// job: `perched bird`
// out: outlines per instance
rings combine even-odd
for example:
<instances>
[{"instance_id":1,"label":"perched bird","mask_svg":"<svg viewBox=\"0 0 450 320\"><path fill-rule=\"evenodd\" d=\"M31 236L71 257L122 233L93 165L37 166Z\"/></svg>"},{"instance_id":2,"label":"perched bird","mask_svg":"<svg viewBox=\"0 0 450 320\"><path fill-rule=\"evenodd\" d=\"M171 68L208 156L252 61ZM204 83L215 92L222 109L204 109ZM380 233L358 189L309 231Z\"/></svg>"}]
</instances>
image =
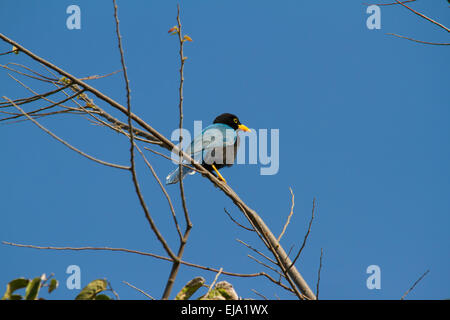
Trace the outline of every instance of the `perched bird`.
<instances>
[{"instance_id":1,"label":"perched bird","mask_svg":"<svg viewBox=\"0 0 450 320\"><path fill-rule=\"evenodd\" d=\"M215 118L212 125L205 128L200 135L196 136L189 146L184 151L188 154L195 160L200 163L209 171L217 176L221 180L226 183L226 181L217 169L227 166L232 166L235 160L237 151L239 144L239 137L236 131L240 130L250 132L250 129L241 123L237 116L229 113L224 113ZM173 184L178 182L180 178L179 167L178 167L166 177L166 184ZM188 167L182 166L181 180L188 174L193 174L196 172Z\"/></svg>"}]
</instances>

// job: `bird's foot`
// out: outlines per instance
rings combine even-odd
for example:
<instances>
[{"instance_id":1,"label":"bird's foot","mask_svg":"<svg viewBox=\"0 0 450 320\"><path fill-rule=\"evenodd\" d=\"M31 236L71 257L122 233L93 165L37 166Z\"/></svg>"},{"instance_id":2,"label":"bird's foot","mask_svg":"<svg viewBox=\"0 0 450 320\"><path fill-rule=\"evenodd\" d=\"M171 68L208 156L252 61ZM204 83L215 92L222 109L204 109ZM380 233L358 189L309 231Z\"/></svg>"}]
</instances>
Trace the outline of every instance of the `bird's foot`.
<instances>
[{"instance_id":1,"label":"bird's foot","mask_svg":"<svg viewBox=\"0 0 450 320\"><path fill-rule=\"evenodd\" d=\"M224 177L222 176L214 165L212 165L212 167L216 174L218 179L225 183L226 185L227 183Z\"/></svg>"},{"instance_id":2,"label":"bird's foot","mask_svg":"<svg viewBox=\"0 0 450 320\"><path fill-rule=\"evenodd\" d=\"M222 177L224 176L219 176L219 180L220 180L226 184L227 184L227 181Z\"/></svg>"}]
</instances>

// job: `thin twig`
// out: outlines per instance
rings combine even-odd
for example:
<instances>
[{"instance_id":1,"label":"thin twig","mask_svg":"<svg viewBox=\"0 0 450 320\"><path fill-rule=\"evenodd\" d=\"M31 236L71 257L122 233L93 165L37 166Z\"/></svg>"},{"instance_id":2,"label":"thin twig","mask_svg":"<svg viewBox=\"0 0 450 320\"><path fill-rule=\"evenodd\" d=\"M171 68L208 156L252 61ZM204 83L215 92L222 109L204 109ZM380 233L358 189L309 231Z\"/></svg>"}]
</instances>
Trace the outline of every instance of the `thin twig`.
<instances>
[{"instance_id":1,"label":"thin twig","mask_svg":"<svg viewBox=\"0 0 450 320\"><path fill-rule=\"evenodd\" d=\"M151 300L156 300L153 297L144 291L125 281L121 281L125 284L141 293L147 297Z\"/></svg>"},{"instance_id":2,"label":"thin twig","mask_svg":"<svg viewBox=\"0 0 450 320\"><path fill-rule=\"evenodd\" d=\"M41 129L48 134L72 150L89 159L93 161L101 164L107 166L120 169L129 170L129 167L111 163L103 161L93 157L74 147L65 141L54 134L54 133L47 129L43 126L37 121L27 114L23 109L16 105L15 105L13 101L8 98L4 96L2 97L6 100L7 100L12 104L21 112L31 121L35 124Z\"/></svg>"},{"instance_id":3,"label":"thin twig","mask_svg":"<svg viewBox=\"0 0 450 320\"><path fill-rule=\"evenodd\" d=\"M44 77L33 71L33 73L37 74L42 78L37 77L21 71L15 69L7 66L8 65L0 65L3 68L28 77L39 81L50 83L56 83L59 81L56 79L51 79ZM22 67L25 68L27 68L19 64L13 63L7 63L10 64L17 65Z\"/></svg>"},{"instance_id":4,"label":"thin twig","mask_svg":"<svg viewBox=\"0 0 450 320\"><path fill-rule=\"evenodd\" d=\"M182 133L183 131L183 104L184 98L183 94L184 82L184 69L185 59L184 55L183 50L184 41L182 37L182 27L180 17L180 6L178 3L177 8L177 20L178 28L179 46L180 68L179 75L180 73L179 96L179 142L181 147L183 137ZM183 157L180 151L179 166L179 179L180 191L182 202L183 209L185 214L186 223L189 229L192 227L186 203L183 180L182 177L182 165L181 165Z\"/></svg>"},{"instance_id":5,"label":"thin twig","mask_svg":"<svg viewBox=\"0 0 450 320\"><path fill-rule=\"evenodd\" d=\"M263 257L272 263L276 265L277 265L277 262L267 256L260 251L254 248L243 241L239 239L236 239L236 241L237 241L245 246L256 253Z\"/></svg>"},{"instance_id":6,"label":"thin twig","mask_svg":"<svg viewBox=\"0 0 450 320\"><path fill-rule=\"evenodd\" d=\"M183 103L184 67L185 57L184 59L183 48L184 41L182 38L182 29L180 17L180 6L178 3L177 10L177 18L179 42L180 69L179 102L179 140L180 144L179 159L179 181L180 195L186 224L186 228L182 238L181 238L177 256L178 260L174 261L164 291L162 298L164 300L168 299L172 290L174 283L180 267L180 261L183 255L186 244L192 228L192 223L190 219L185 197L184 185L182 177L183 167L182 168L183 153L181 147L183 137L182 133L183 121Z\"/></svg>"},{"instance_id":7,"label":"thin twig","mask_svg":"<svg viewBox=\"0 0 450 320\"><path fill-rule=\"evenodd\" d=\"M217 273L213 281L209 287L207 293L202 297L207 298L208 298L208 294L209 295L217 280L221 273L222 273L223 269L222 266Z\"/></svg>"},{"instance_id":8,"label":"thin twig","mask_svg":"<svg viewBox=\"0 0 450 320\"><path fill-rule=\"evenodd\" d=\"M76 84L84 88L88 91L92 93L100 99L107 103L121 112L126 115L128 115L127 109L117 102L86 83L74 76L49 62L30 51L16 42L10 39L1 33L0 34L0 39L18 48L22 52L45 67L47 67L55 71L61 75L72 81L72 84ZM152 137L156 141L160 141L162 145L169 150L175 149L175 151L179 150L171 142L145 122L136 115L132 114L132 119L137 123L144 128L149 132L148 136ZM190 159L189 155L185 155L186 159ZM153 136L154 132L157 136ZM42 81L44 80L38 79Z\"/></svg>"},{"instance_id":9,"label":"thin twig","mask_svg":"<svg viewBox=\"0 0 450 320\"><path fill-rule=\"evenodd\" d=\"M79 79L81 80L94 80L103 78L108 77L115 74L124 71L119 69L119 70L114 71L110 73L103 75L94 75L82 78Z\"/></svg>"},{"instance_id":10,"label":"thin twig","mask_svg":"<svg viewBox=\"0 0 450 320\"><path fill-rule=\"evenodd\" d=\"M110 282L108 281L107 281L109 289L113 294L116 298L116 300L120 300L120 298L118 294L113 288Z\"/></svg>"},{"instance_id":11,"label":"thin twig","mask_svg":"<svg viewBox=\"0 0 450 320\"><path fill-rule=\"evenodd\" d=\"M415 42L423 44L436 45L450 45L450 43L445 43L429 42L415 39L411 38L396 34L392 33L386 33L386 35L390 35L401 38L409 40Z\"/></svg>"},{"instance_id":12,"label":"thin twig","mask_svg":"<svg viewBox=\"0 0 450 320\"><path fill-rule=\"evenodd\" d=\"M40 95L34 90L30 87L10 74L8 72L8 76L18 83L23 87L32 93L36 96ZM69 86L77 95L79 97L83 96L85 90L84 89L80 89L76 90L71 86ZM48 96L44 94L40 96L40 99L42 99L50 103L54 103L54 101L48 98ZM79 110L79 109L66 106L61 103L60 102L60 107L67 109L75 110ZM71 96L65 92L63 88L61 91L62 92L68 97ZM55 87L59 87L60 86L54 83ZM73 97L71 101L76 101Z\"/></svg>"},{"instance_id":13,"label":"thin twig","mask_svg":"<svg viewBox=\"0 0 450 320\"><path fill-rule=\"evenodd\" d=\"M43 75L28 67L22 64L14 62L10 62L6 64L9 65L13 65L18 66L32 73L41 78L43 78L39 80L45 79L43 80L47 80L47 82L51 82L54 83L60 81L55 77L56 78L51 78Z\"/></svg>"},{"instance_id":14,"label":"thin twig","mask_svg":"<svg viewBox=\"0 0 450 320\"><path fill-rule=\"evenodd\" d=\"M113 0L114 11L114 15L116 26L116 32L123 71L124 76L127 100L127 108L128 126L130 141L130 165L129 169L131 173L133 183L135 187L135 191L139 199L142 208L145 214L146 218L149 223L151 228L167 253L173 260L177 260L175 255L162 235L156 225L151 216L148 208L143 197L139 184L135 167L134 154L134 136L133 132L131 107L130 94L129 82L127 74L126 64L125 63L120 32L119 27L119 23L117 11L117 5L115 0Z\"/></svg>"},{"instance_id":15,"label":"thin twig","mask_svg":"<svg viewBox=\"0 0 450 320\"><path fill-rule=\"evenodd\" d=\"M257 263L273 271L282 277L286 278L286 276L278 270L268 265L261 261L249 254L247 256L251 259L255 261Z\"/></svg>"},{"instance_id":16,"label":"thin twig","mask_svg":"<svg viewBox=\"0 0 450 320\"><path fill-rule=\"evenodd\" d=\"M57 93L69 87L71 85L69 84L66 85L61 87L58 87L58 89L41 94L36 94L32 97L24 98L13 100L17 105L20 105L33 102L43 98ZM0 102L0 108L5 108L13 106L10 103L6 102ZM10 75L14 80L15 78Z\"/></svg>"},{"instance_id":17,"label":"thin twig","mask_svg":"<svg viewBox=\"0 0 450 320\"><path fill-rule=\"evenodd\" d=\"M383 6L398 5L398 3L375 3L371 4L363 3L363 5L370 6L372 5ZM404 0L406 1L402 1L402 3L407 3L417 1L415 0Z\"/></svg>"},{"instance_id":18,"label":"thin twig","mask_svg":"<svg viewBox=\"0 0 450 320\"><path fill-rule=\"evenodd\" d=\"M137 181L136 174L134 156L134 136L131 115L131 105L130 92L129 81L127 71L122 44L122 39L120 34L119 21L118 17L116 0L113 0L114 10L114 14L116 25L116 32L122 67L125 85L126 92L127 106L128 126L130 143L130 170L132 173L134 182L136 179ZM138 190L138 184L136 180L135 185Z\"/></svg>"},{"instance_id":19,"label":"thin twig","mask_svg":"<svg viewBox=\"0 0 450 320\"><path fill-rule=\"evenodd\" d=\"M292 262L291 266L288 268L290 268L295 264L297 260L300 256L305 246L309 235L311 230L312 223L314 219L314 215L316 206L316 200L314 197L313 202L312 209L312 213L308 228L307 232L306 233L302 244L296 256Z\"/></svg>"},{"instance_id":20,"label":"thin twig","mask_svg":"<svg viewBox=\"0 0 450 320\"><path fill-rule=\"evenodd\" d=\"M15 50L11 50L6 52L0 53L0 56L9 54L15 52Z\"/></svg>"},{"instance_id":21,"label":"thin twig","mask_svg":"<svg viewBox=\"0 0 450 320\"><path fill-rule=\"evenodd\" d=\"M181 242L183 236L181 232L173 205L172 201L164 186L159 178L156 173L153 167L143 153L140 148L136 145L135 147L141 155L144 160L144 161L150 170L152 174L156 180L167 200L174 222L176 228Z\"/></svg>"},{"instance_id":22,"label":"thin twig","mask_svg":"<svg viewBox=\"0 0 450 320\"><path fill-rule=\"evenodd\" d=\"M315 299L315 295L307 285L304 280L298 272L290 273L293 265L288 257L273 234L264 228L258 229L257 227L265 226L264 222L256 215L249 215L249 213L241 204L237 204L255 230L257 235L266 246L270 250L277 261L277 265L279 266L295 295L301 300L308 299ZM302 283L304 286L296 287ZM293 276L296 282L290 277ZM256 217L256 221L252 220ZM303 292L307 292L304 296Z\"/></svg>"},{"instance_id":23,"label":"thin twig","mask_svg":"<svg viewBox=\"0 0 450 320\"><path fill-rule=\"evenodd\" d=\"M122 248L100 247L69 247L41 246L21 244L13 243L5 241L2 241L2 244L16 247L27 248L42 250L69 251L104 251L121 252L135 254L139 255L152 257L160 260L172 262L173 261L171 258L151 253L134 250L130 249ZM287 290L288 291L293 292L293 290L276 280L266 273L262 272L247 274L230 272L226 271L222 271L222 274L235 277L258 277L263 276L272 282ZM180 261L181 264L206 271L217 273L219 270L214 268L208 267L193 263L184 261Z\"/></svg>"},{"instance_id":24,"label":"thin twig","mask_svg":"<svg viewBox=\"0 0 450 320\"><path fill-rule=\"evenodd\" d=\"M421 17L425 19L442 28L448 32L450 32L450 29L446 27L440 23L430 18L419 12L418 12L406 5L402 2L398 0L395 0L396 2L397 3L408 9L412 12Z\"/></svg>"},{"instance_id":25,"label":"thin twig","mask_svg":"<svg viewBox=\"0 0 450 320\"><path fill-rule=\"evenodd\" d=\"M251 291L252 291L257 295L261 297L265 300L268 300L268 298L254 289L251 289Z\"/></svg>"},{"instance_id":26,"label":"thin twig","mask_svg":"<svg viewBox=\"0 0 450 320\"><path fill-rule=\"evenodd\" d=\"M428 270L418 278L414 283L404 294L401 298L401 300L404 300L405 298L415 287L429 272L429 270Z\"/></svg>"},{"instance_id":27,"label":"thin twig","mask_svg":"<svg viewBox=\"0 0 450 320\"><path fill-rule=\"evenodd\" d=\"M291 200L292 206L291 204L291 209L286 222L281 233L280 234L277 240L279 242L284 234L290 222L290 220L294 212L295 201L295 197L293 192L292 189L293 188L289 188L291 195Z\"/></svg>"},{"instance_id":28,"label":"thin twig","mask_svg":"<svg viewBox=\"0 0 450 320\"><path fill-rule=\"evenodd\" d=\"M81 111L67 110L61 110L59 111L55 111L46 113L42 113L34 115L32 116L37 119L44 117L47 117L55 115L66 114L78 115L82 115L85 113ZM0 124L1 125L8 125L23 122L29 121L28 117L23 119L16 120L14 121L10 121L3 123ZM9 118L5 118L0 120L0 121L4 121L9 120ZM1 111L0 112L1 113L5 113L7 112Z\"/></svg>"},{"instance_id":29,"label":"thin twig","mask_svg":"<svg viewBox=\"0 0 450 320\"><path fill-rule=\"evenodd\" d=\"M318 275L316 287L316 298L319 299L319 291L320 279L322 266L323 252L323 248L321 248L320 262L318 271Z\"/></svg>"},{"instance_id":30,"label":"thin twig","mask_svg":"<svg viewBox=\"0 0 450 320\"><path fill-rule=\"evenodd\" d=\"M254 229L244 226L235 220L231 215L226 209L225 207L224 210L225 212L231 220L237 225L242 228L249 231L255 232L255 229Z\"/></svg>"},{"instance_id":31,"label":"thin twig","mask_svg":"<svg viewBox=\"0 0 450 320\"><path fill-rule=\"evenodd\" d=\"M42 116L42 114L37 113L42 111L50 109L60 105L74 98L79 95L79 93L75 93L67 98L51 104L51 105L34 110L27 113L29 115ZM21 113L7 118L0 119L0 121L7 121L25 116ZM84 91L80 91L81 94Z\"/></svg>"},{"instance_id":32,"label":"thin twig","mask_svg":"<svg viewBox=\"0 0 450 320\"><path fill-rule=\"evenodd\" d=\"M94 116L92 111L86 110L77 100L71 100L87 113L95 119L100 122L104 125L122 134L127 135L125 131L129 131L129 126L123 122L120 121L108 113L97 105L95 105L92 99L82 99L93 108L96 112L100 116L104 118L114 126L109 125L101 120ZM140 129L136 128L132 128L135 135L134 139L148 143L161 145L163 143L161 141L157 141L154 136ZM50 74L56 78L56 74L51 71L48 67L41 63L41 64ZM74 85L70 83L63 88L70 87L73 89ZM120 70L104 76L110 75L123 70ZM83 85L82 87L85 91L89 91ZM63 90L62 92L67 96L70 96ZM138 138L137 136L144 137L145 139ZM54 85L58 87L57 83L53 83ZM82 97L86 95L80 96Z\"/></svg>"}]
</instances>

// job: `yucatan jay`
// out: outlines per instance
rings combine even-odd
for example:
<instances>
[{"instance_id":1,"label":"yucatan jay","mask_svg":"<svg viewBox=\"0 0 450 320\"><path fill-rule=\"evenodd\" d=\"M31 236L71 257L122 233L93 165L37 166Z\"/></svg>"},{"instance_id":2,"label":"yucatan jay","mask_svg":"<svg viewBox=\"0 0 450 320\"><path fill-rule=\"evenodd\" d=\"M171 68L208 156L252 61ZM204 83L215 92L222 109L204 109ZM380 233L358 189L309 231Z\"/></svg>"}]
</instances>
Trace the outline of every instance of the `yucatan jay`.
<instances>
[{"instance_id":1,"label":"yucatan jay","mask_svg":"<svg viewBox=\"0 0 450 320\"><path fill-rule=\"evenodd\" d=\"M188 154L195 160L200 163L209 171L217 176L221 180L226 183L226 181L217 169L227 166L232 166L235 160L237 151L239 144L239 137L236 131L241 130L249 132L251 130L241 123L237 116L229 113L224 113L215 118L212 125L205 128L200 135L196 136L188 147L184 151ZM166 184L173 184L179 182L179 167L178 167L166 177ZM182 179L188 174L193 174L196 172L182 165Z\"/></svg>"}]
</instances>

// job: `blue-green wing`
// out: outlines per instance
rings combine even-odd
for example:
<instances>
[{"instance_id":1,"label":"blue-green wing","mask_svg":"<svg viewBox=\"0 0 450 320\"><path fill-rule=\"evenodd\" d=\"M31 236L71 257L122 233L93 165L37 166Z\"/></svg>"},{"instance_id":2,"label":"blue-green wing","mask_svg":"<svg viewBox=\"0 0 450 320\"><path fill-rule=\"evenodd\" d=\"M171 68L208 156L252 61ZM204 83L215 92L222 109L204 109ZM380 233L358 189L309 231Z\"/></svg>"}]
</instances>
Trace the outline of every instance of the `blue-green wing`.
<instances>
[{"instance_id":1,"label":"blue-green wing","mask_svg":"<svg viewBox=\"0 0 450 320\"><path fill-rule=\"evenodd\" d=\"M232 146L236 142L237 136L236 131L227 125L221 124L213 124L204 129L201 134L194 138L194 139L185 151L187 153L195 160L201 163L205 160L210 159L208 156L215 148L221 148ZM170 173L166 178L166 184L173 184L178 182L180 176L179 171L179 167L178 167ZM187 174L193 174L196 172L183 166L181 176L182 180Z\"/></svg>"},{"instance_id":2,"label":"blue-green wing","mask_svg":"<svg viewBox=\"0 0 450 320\"><path fill-rule=\"evenodd\" d=\"M232 146L236 142L237 136L236 131L228 125L222 124L214 124L207 127L203 130L201 134L194 138L189 147L185 151L193 157L197 161L201 162L205 155L213 149L222 147Z\"/></svg>"}]
</instances>

